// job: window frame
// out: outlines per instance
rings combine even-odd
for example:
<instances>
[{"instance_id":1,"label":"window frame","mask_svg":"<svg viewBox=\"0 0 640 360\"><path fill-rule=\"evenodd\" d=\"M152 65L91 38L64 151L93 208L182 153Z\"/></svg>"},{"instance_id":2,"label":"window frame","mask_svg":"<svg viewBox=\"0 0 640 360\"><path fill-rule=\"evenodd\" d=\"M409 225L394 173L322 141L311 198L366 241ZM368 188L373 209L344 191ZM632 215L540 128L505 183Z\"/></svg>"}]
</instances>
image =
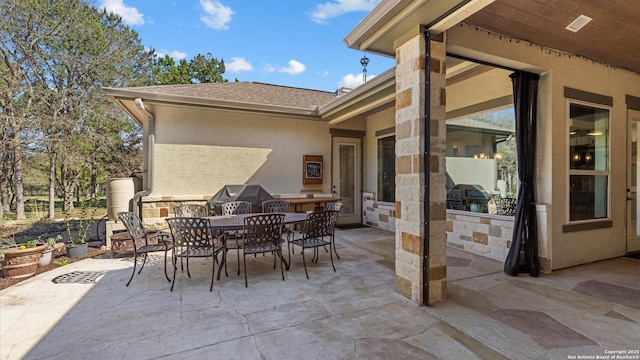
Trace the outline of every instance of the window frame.
<instances>
[{"instance_id":1,"label":"window frame","mask_svg":"<svg viewBox=\"0 0 640 360\"><path fill-rule=\"evenodd\" d=\"M376 202L388 204L395 204L395 190L394 190L393 199L392 201L381 200L380 187L380 171L381 163L380 165L379 142L381 139L393 137L394 139L394 157L396 154L396 148L397 140L395 130L393 127L393 131L382 131L375 136L376 148ZM396 174L395 159L394 161L393 171L394 177L394 189L395 189L395 178Z\"/></svg>"},{"instance_id":2,"label":"window frame","mask_svg":"<svg viewBox=\"0 0 640 360\"><path fill-rule=\"evenodd\" d=\"M565 98L566 102L565 111L565 127L566 131L565 158L566 173L565 196L566 211L565 212L565 226L563 226L563 232L578 231L586 229L593 228L609 227L611 223L611 177L612 173L611 166L611 129L613 114L613 107L595 102L585 101L572 98ZM571 151L571 105L578 105L608 111L607 154L607 163L606 170L599 170L571 169L572 156ZM595 218L576 220L571 220L571 176L607 176L606 188L606 217ZM600 226L599 223L608 224L607 226Z\"/></svg>"}]
</instances>

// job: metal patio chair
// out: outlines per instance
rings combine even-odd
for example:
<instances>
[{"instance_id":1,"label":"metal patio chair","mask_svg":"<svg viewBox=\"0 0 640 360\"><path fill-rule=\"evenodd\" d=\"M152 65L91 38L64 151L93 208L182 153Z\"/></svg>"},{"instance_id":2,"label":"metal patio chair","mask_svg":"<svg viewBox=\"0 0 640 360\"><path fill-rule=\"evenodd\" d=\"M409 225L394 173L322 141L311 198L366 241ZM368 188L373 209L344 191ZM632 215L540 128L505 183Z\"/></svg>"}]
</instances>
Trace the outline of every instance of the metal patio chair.
<instances>
[{"instance_id":1,"label":"metal patio chair","mask_svg":"<svg viewBox=\"0 0 640 360\"><path fill-rule=\"evenodd\" d=\"M220 235L225 237L226 251L231 250L236 250L237 254L238 268L237 274L240 275L240 262L239 253L242 248L242 242L243 230L229 230ZM223 216L242 214L250 214L252 210L252 203L245 201L232 201L221 204L221 211ZM225 273L227 272L225 263Z\"/></svg>"},{"instance_id":2,"label":"metal patio chair","mask_svg":"<svg viewBox=\"0 0 640 360\"><path fill-rule=\"evenodd\" d=\"M329 252L332 266L334 271L336 271L333 261L333 245L331 237L331 230L338 212L335 210L326 210L323 211L308 213L301 233L301 237L288 241L289 262L291 265L291 246L299 246L301 249L306 278L309 279L306 265L305 254L305 249L313 249L314 251L312 262L318 262L319 256L317 249L329 245Z\"/></svg>"},{"instance_id":3,"label":"metal patio chair","mask_svg":"<svg viewBox=\"0 0 640 360\"><path fill-rule=\"evenodd\" d=\"M145 231L142 222L136 213L132 212L119 212L118 217L124 224L131 238L134 255L134 264L131 276L126 286L130 284L136 271L137 260L139 256L143 256L143 262L138 274L140 274L145 265L148 253L153 252L164 251L164 269L166 280L171 281L168 276L166 267L167 259L167 252L173 248L173 243L169 240L164 238L158 231L150 232Z\"/></svg>"},{"instance_id":4,"label":"metal patio chair","mask_svg":"<svg viewBox=\"0 0 640 360\"><path fill-rule=\"evenodd\" d=\"M207 206L198 204L184 204L173 208L176 217L205 217L209 216L208 211L209 213Z\"/></svg>"},{"instance_id":5,"label":"metal patio chair","mask_svg":"<svg viewBox=\"0 0 640 360\"><path fill-rule=\"evenodd\" d=\"M331 229L331 239L333 246L333 250L338 260L340 257L337 251L335 244L335 229L339 215L340 212L344 205L342 201L335 201L337 202L327 203L326 210L332 210L337 211L337 212L334 217L333 222Z\"/></svg>"},{"instance_id":6,"label":"metal patio chair","mask_svg":"<svg viewBox=\"0 0 640 360\"><path fill-rule=\"evenodd\" d=\"M262 213L285 213L289 212L290 206L290 202L285 200L279 200L276 199L272 200L267 200L262 203Z\"/></svg>"},{"instance_id":7,"label":"metal patio chair","mask_svg":"<svg viewBox=\"0 0 640 360\"><path fill-rule=\"evenodd\" d=\"M248 287L247 275L246 258L246 254L272 253L276 256L280 257L281 272L283 281L285 280L284 275L284 271L282 249L282 228L285 215L281 213L270 213L266 214L261 214L247 217L244 219L243 234L243 262L245 277L245 287ZM276 265L274 260L274 270Z\"/></svg>"},{"instance_id":8,"label":"metal patio chair","mask_svg":"<svg viewBox=\"0 0 640 360\"><path fill-rule=\"evenodd\" d=\"M223 253L222 263L225 261L225 257L224 246L220 243L216 243L211 231L208 220L204 218L188 217L167 218L173 239L174 253L173 257L174 269L171 290L172 291L174 286L177 268L176 258L186 258L187 270L188 277L191 277L189 267L189 258L193 258L212 257L212 275L210 289L212 291L215 272L215 265L217 261L217 254Z\"/></svg>"}]
</instances>

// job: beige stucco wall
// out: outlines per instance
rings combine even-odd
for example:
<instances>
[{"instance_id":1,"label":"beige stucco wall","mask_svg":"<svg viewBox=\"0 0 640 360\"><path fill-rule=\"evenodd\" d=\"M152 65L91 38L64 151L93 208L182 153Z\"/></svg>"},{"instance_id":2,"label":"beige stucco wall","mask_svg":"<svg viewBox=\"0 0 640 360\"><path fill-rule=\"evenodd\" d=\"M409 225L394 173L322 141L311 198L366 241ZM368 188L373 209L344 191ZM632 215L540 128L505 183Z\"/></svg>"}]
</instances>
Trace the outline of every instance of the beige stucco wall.
<instances>
[{"instance_id":1,"label":"beige stucco wall","mask_svg":"<svg viewBox=\"0 0 640 360\"><path fill-rule=\"evenodd\" d=\"M329 126L323 122L286 117L224 111L172 105L154 105L156 122L155 141L152 171L154 175L153 196L215 194L224 184L259 184L272 194L295 193L305 190L329 192L331 157ZM302 157L306 155L323 155L324 168L322 185L302 185Z\"/></svg>"},{"instance_id":2,"label":"beige stucco wall","mask_svg":"<svg viewBox=\"0 0 640 360\"><path fill-rule=\"evenodd\" d=\"M502 69L494 69L471 78L447 86L447 102L446 106L447 112L457 110L481 103L490 101L505 96L512 96L512 87L510 78L507 76L511 73ZM474 114L466 114L467 116Z\"/></svg>"},{"instance_id":3,"label":"beige stucco wall","mask_svg":"<svg viewBox=\"0 0 640 360\"><path fill-rule=\"evenodd\" d=\"M589 60L548 51L523 41L511 41L466 25L451 28L447 33L448 43L447 50L452 53L541 74L539 85L538 130L536 173L536 191L537 203L549 205L547 209L554 214L549 232L551 264L542 264L554 269L624 255L626 247L626 140L627 114L624 95L640 96L640 75L625 70L613 68L595 63ZM565 86L612 97L614 106L611 111L610 129L611 133L610 164L611 168L610 191L610 216L613 224L612 228L563 233L562 226L568 223L568 161L567 101L563 92Z\"/></svg>"}]
</instances>

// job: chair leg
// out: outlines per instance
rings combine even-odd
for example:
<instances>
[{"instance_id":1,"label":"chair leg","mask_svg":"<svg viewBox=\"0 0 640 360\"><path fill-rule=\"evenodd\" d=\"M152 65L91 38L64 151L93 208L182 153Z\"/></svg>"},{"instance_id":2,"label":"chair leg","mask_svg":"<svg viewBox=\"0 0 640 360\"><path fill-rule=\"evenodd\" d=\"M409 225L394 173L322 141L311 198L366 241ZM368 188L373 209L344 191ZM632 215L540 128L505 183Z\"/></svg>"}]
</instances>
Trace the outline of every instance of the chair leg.
<instances>
[{"instance_id":1,"label":"chair leg","mask_svg":"<svg viewBox=\"0 0 640 360\"><path fill-rule=\"evenodd\" d=\"M212 291L214 278L215 276L215 267L217 256L216 258L215 252L212 256L212 275L210 287L210 292Z\"/></svg>"},{"instance_id":2,"label":"chair leg","mask_svg":"<svg viewBox=\"0 0 640 360\"><path fill-rule=\"evenodd\" d=\"M334 272L336 272L336 270L333 260L333 255L332 257L333 253L333 252L331 251L336 249L332 249L332 245L330 241L329 248L329 250L331 262Z\"/></svg>"},{"instance_id":3,"label":"chair leg","mask_svg":"<svg viewBox=\"0 0 640 360\"><path fill-rule=\"evenodd\" d=\"M191 277L190 273L189 264L189 258L187 255L186 260L186 265L187 269L188 277Z\"/></svg>"},{"instance_id":4,"label":"chair leg","mask_svg":"<svg viewBox=\"0 0 640 360\"><path fill-rule=\"evenodd\" d=\"M244 267L245 283L245 287L248 288L247 274L246 259L246 254L243 253L243 261ZM238 264L238 268L240 266L239 262Z\"/></svg>"},{"instance_id":5,"label":"chair leg","mask_svg":"<svg viewBox=\"0 0 640 360\"><path fill-rule=\"evenodd\" d=\"M338 253L337 254L337 249L336 249L334 236L332 234L331 239L333 245L333 249L335 254L338 260L339 258L340 260L340 257Z\"/></svg>"},{"instance_id":6,"label":"chair leg","mask_svg":"<svg viewBox=\"0 0 640 360\"><path fill-rule=\"evenodd\" d=\"M220 280L221 272L223 264L224 264L225 270L225 274L226 272L226 256L227 250L224 248L220 250L220 251L222 255L222 259L220 265L218 269L218 275L217 279ZM228 277L228 274L225 275ZM217 256L216 254L216 258L217 260Z\"/></svg>"},{"instance_id":7,"label":"chair leg","mask_svg":"<svg viewBox=\"0 0 640 360\"><path fill-rule=\"evenodd\" d=\"M304 257L305 250L304 252L305 248L303 247L302 246L301 250L303 261L304 268L305 270L305 274L307 278L308 280L309 278L306 265L305 256Z\"/></svg>"},{"instance_id":8,"label":"chair leg","mask_svg":"<svg viewBox=\"0 0 640 360\"><path fill-rule=\"evenodd\" d=\"M165 249L164 263L164 267L165 277L166 277L168 281L172 281L169 278L167 271L167 255L168 249Z\"/></svg>"},{"instance_id":9,"label":"chair leg","mask_svg":"<svg viewBox=\"0 0 640 360\"><path fill-rule=\"evenodd\" d=\"M225 274L228 278L227 265L226 260L226 256L228 251L229 250L225 248L223 251L224 264Z\"/></svg>"},{"instance_id":10,"label":"chair leg","mask_svg":"<svg viewBox=\"0 0 640 360\"><path fill-rule=\"evenodd\" d=\"M144 253L142 254L143 258L143 262L139 271L138 270L138 274L140 274L144 267L146 263L147 255L147 253Z\"/></svg>"},{"instance_id":11,"label":"chair leg","mask_svg":"<svg viewBox=\"0 0 640 360\"><path fill-rule=\"evenodd\" d=\"M280 251L275 253L274 256L277 256L280 258L281 272L282 277L283 281L285 281L283 265L283 259L282 255L281 250ZM274 258L274 263L275 261L275 257Z\"/></svg>"},{"instance_id":12,"label":"chair leg","mask_svg":"<svg viewBox=\"0 0 640 360\"><path fill-rule=\"evenodd\" d=\"M174 286L175 282L176 275L177 269L177 260L174 264L173 278L172 278L170 291L173 291ZM182 262L182 257L181 260Z\"/></svg>"},{"instance_id":13,"label":"chair leg","mask_svg":"<svg viewBox=\"0 0 640 360\"><path fill-rule=\"evenodd\" d=\"M134 263L133 270L131 276L129 280L126 284L127 288L128 287L133 278L133 277L136 272L135 269L136 271L137 255L138 254L134 254Z\"/></svg>"},{"instance_id":14,"label":"chair leg","mask_svg":"<svg viewBox=\"0 0 640 360\"><path fill-rule=\"evenodd\" d=\"M240 250L238 241L236 239L236 247L237 257L238 271L237 273L239 277L240 273L240 264L239 259L240 261L239 254L239 250ZM243 261L244 259L244 252L243 254ZM246 275L246 268L245 270L245 277Z\"/></svg>"}]
</instances>

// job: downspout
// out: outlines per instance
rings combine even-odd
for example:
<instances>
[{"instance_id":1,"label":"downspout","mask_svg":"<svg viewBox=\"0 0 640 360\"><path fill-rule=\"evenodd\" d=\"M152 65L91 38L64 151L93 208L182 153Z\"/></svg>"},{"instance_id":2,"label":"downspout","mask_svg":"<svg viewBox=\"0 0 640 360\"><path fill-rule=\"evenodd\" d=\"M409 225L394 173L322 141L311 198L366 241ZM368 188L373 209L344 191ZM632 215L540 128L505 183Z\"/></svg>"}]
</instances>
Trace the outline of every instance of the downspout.
<instances>
[{"instance_id":1,"label":"downspout","mask_svg":"<svg viewBox=\"0 0 640 360\"><path fill-rule=\"evenodd\" d=\"M143 181L144 189L134 194L132 201L132 207L131 211L137 210L140 219L142 219L142 205L141 198L150 195L153 190L153 163L154 157L155 135L155 119L153 114L145 108L141 98L136 98L134 101L137 108L141 111L148 117L149 121L148 149L147 160L147 168L143 169L142 173L146 173L147 177L147 182Z\"/></svg>"},{"instance_id":2,"label":"downspout","mask_svg":"<svg viewBox=\"0 0 640 360\"><path fill-rule=\"evenodd\" d=\"M431 101L430 90L430 33L425 29L424 31L425 45L425 85L424 94L425 98L424 105L424 121L423 125L424 133L424 151L423 155L424 187L423 212L424 210L423 232L424 236L423 247L423 257L422 262L423 266L422 273L422 278L423 300L425 305L429 306L429 258L430 232L429 228L430 208L430 119L430 105Z\"/></svg>"}]
</instances>

